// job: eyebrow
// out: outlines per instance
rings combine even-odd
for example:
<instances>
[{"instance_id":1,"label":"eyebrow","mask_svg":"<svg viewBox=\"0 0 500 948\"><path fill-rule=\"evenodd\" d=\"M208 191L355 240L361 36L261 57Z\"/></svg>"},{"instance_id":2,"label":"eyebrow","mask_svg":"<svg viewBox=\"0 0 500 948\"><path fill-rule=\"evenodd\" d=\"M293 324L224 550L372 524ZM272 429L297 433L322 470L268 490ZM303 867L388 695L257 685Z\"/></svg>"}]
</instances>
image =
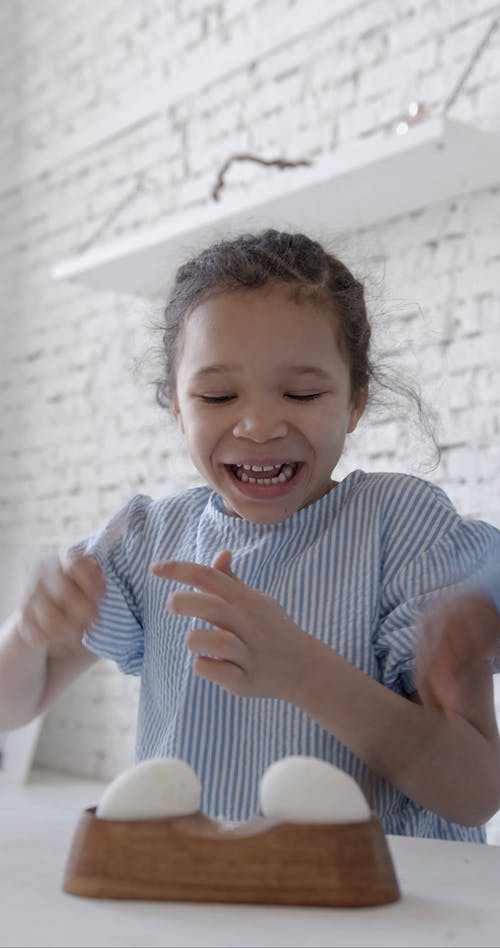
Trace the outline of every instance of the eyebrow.
<instances>
[{"instance_id":1,"label":"eyebrow","mask_svg":"<svg viewBox=\"0 0 500 948\"><path fill-rule=\"evenodd\" d=\"M290 367L290 373L296 375L312 375L319 379L331 380L332 376L330 372L316 365L298 365Z\"/></svg>"},{"instance_id":2,"label":"eyebrow","mask_svg":"<svg viewBox=\"0 0 500 948\"><path fill-rule=\"evenodd\" d=\"M286 368L286 371L291 375L302 376L309 375L319 379L331 381L333 377L328 371L318 366L312 365L294 365ZM241 368L237 366L218 364L202 367L195 372L194 379L201 379L207 377L219 375L224 373L239 372Z\"/></svg>"},{"instance_id":3,"label":"eyebrow","mask_svg":"<svg viewBox=\"0 0 500 948\"><path fill-rule=\"evenodd\" d=\"M226 372L236 371L238 367L227 365L211 365L202 367L195 372L193 378L196 379L203 378L207 376L216 375L222 374Z\"/></svg>"}]
</instances>

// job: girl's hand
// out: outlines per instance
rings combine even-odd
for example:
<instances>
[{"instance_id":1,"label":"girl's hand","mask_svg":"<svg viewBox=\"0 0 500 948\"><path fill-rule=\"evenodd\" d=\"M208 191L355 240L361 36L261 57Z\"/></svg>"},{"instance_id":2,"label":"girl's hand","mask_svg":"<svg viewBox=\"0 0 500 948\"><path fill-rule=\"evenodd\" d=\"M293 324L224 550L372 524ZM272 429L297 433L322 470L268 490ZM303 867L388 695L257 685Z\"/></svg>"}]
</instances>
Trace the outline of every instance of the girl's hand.
<instances>
[{"instance_id":1,"label":"girl's hand","mask_svg":"<svg viewBox=\"0 0 500 948\"><path fill-rule=\"evenodd\" d=\"M478 595L463 593L433 606L429 606L419 619L416 655L417 688L424 704L434 705L447 713L456 713L466 718L480 730L484 730L483 719L489 719L487 711L490 704L492 688L492 661L500 647L500 617L493 603Z\"/></svg>"},{"instance_id":2,"label":"girl's hand","mask_svg":"<svg viewBox=\"0 0 500 948\"><path fill-rule=\"evenodd\" d=\"M24 597L17 626L20 638L28 646L34 649L45 649L48 655L60 658L81 648L83 634L98 615L99 605L105 591L105 581L103 572L96 562L88 556L71 557L64 563L59 560L48 561L40 567Z\"/></svg>"},{"instance_id":3,"label":"girl's hand","mask_svg":"<svg viewBox=\"0 0 500 948\"><path fill-rule=\"evenodd\" d=\"M223 551L216 556L211 567L201 566L192 562L170 561L154 563L151 567L152 574L161 578L171 579L196 588L192 590L178 590L170 596L168 604L170 612L198 618L211 624L211 629L192 628L186 638L187 648L195 654L194 670L201 677L214 682L234 694L245 697L276 697L291 700L298 689L310 636L294 623L275 599L242 583L230 571L230 551Z\"/></svg>"}]
</instances>

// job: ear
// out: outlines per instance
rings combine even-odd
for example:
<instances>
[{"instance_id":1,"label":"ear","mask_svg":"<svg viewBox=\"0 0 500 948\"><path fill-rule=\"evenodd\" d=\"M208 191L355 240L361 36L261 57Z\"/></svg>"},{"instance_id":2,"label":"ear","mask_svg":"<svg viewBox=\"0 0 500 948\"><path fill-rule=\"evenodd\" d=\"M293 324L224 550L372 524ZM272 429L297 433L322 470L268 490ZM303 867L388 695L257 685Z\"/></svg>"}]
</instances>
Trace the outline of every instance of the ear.
<instances>
[{"instance_id":1,"label":"ear","mask_svg":"<svg viewBox=\"0 0 500 948\"><path fill-rule=\"evenodd\" d=\"M184 434L184 428L181 413L176 399L172 399L169 406L172 417L182 433Z\"/></svg>"},{"instance_id":2,"label":"ear","mask_svg":"<svg viewBox=\"0 0 500 948\"><path fill-rule=\"evenodd\" d=\"M368 386L365 386L358 390L354 395L351 407L351 413L347 433L352 433L357 426L365 410L368 399Z\"/></svg>"}]
</instances>

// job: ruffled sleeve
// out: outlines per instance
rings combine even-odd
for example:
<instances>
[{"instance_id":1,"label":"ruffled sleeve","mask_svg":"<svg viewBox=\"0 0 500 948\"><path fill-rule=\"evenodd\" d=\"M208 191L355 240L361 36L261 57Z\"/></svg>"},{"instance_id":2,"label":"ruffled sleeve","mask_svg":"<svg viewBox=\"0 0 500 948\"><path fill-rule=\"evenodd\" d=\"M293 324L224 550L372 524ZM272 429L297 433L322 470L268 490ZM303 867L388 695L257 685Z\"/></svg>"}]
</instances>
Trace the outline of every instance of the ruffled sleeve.
<instances>
[{"instance_id":1,"label":"ruffled sleeve","mask_svg":"<svg viewBox=\"0 0 500 948\"><path fill-rule=\"evenodd\" d=\"M84 646L100 657L113 660L122 672L139 676L142 671L144 651L143 618L143 594L145 578L149 560L144 551L144 526L151 499L143 495L137 495L116 514L102 532L79 542L71 548L70 553L86 554L94 558L103 569L106 581L106 591L97 619L87 630L83 639Z\"/></svg>"}]
</instances>

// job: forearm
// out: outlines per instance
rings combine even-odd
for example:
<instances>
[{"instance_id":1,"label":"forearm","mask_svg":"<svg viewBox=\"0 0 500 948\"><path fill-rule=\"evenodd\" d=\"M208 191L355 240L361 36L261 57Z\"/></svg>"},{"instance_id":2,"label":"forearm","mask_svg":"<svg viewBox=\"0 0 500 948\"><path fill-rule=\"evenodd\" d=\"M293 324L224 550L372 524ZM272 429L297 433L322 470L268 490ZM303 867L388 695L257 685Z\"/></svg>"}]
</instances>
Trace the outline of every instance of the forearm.
<instances>
[{"instance_id":1,"label":"forearm","mask_svg":"<svg viewBox=\"0 0 500 948\"><path fill-rule=\"evenodd\" d=\"M13 614L3 625L0 634L0 730L8 731L26 724L38 715L47 680L47 658L46 649L30 647L23 641L18 632L18 614Z\"/></svg>"},{"instance_id":2,"label":"forearm","mask_svg":"<svg viewBox=\"0 0 500 948\"><path fill-rule=\"evenodd\" d=\"M323 643L310 638L300 679L289 699L345 744L371 768L415 801L449 819L469 825L485 822L500 806L500 745L494 715L482 731L457 714L447 715L432 707L425 707L396 694L352 665Z\"/></svg>"}]
</instances>

